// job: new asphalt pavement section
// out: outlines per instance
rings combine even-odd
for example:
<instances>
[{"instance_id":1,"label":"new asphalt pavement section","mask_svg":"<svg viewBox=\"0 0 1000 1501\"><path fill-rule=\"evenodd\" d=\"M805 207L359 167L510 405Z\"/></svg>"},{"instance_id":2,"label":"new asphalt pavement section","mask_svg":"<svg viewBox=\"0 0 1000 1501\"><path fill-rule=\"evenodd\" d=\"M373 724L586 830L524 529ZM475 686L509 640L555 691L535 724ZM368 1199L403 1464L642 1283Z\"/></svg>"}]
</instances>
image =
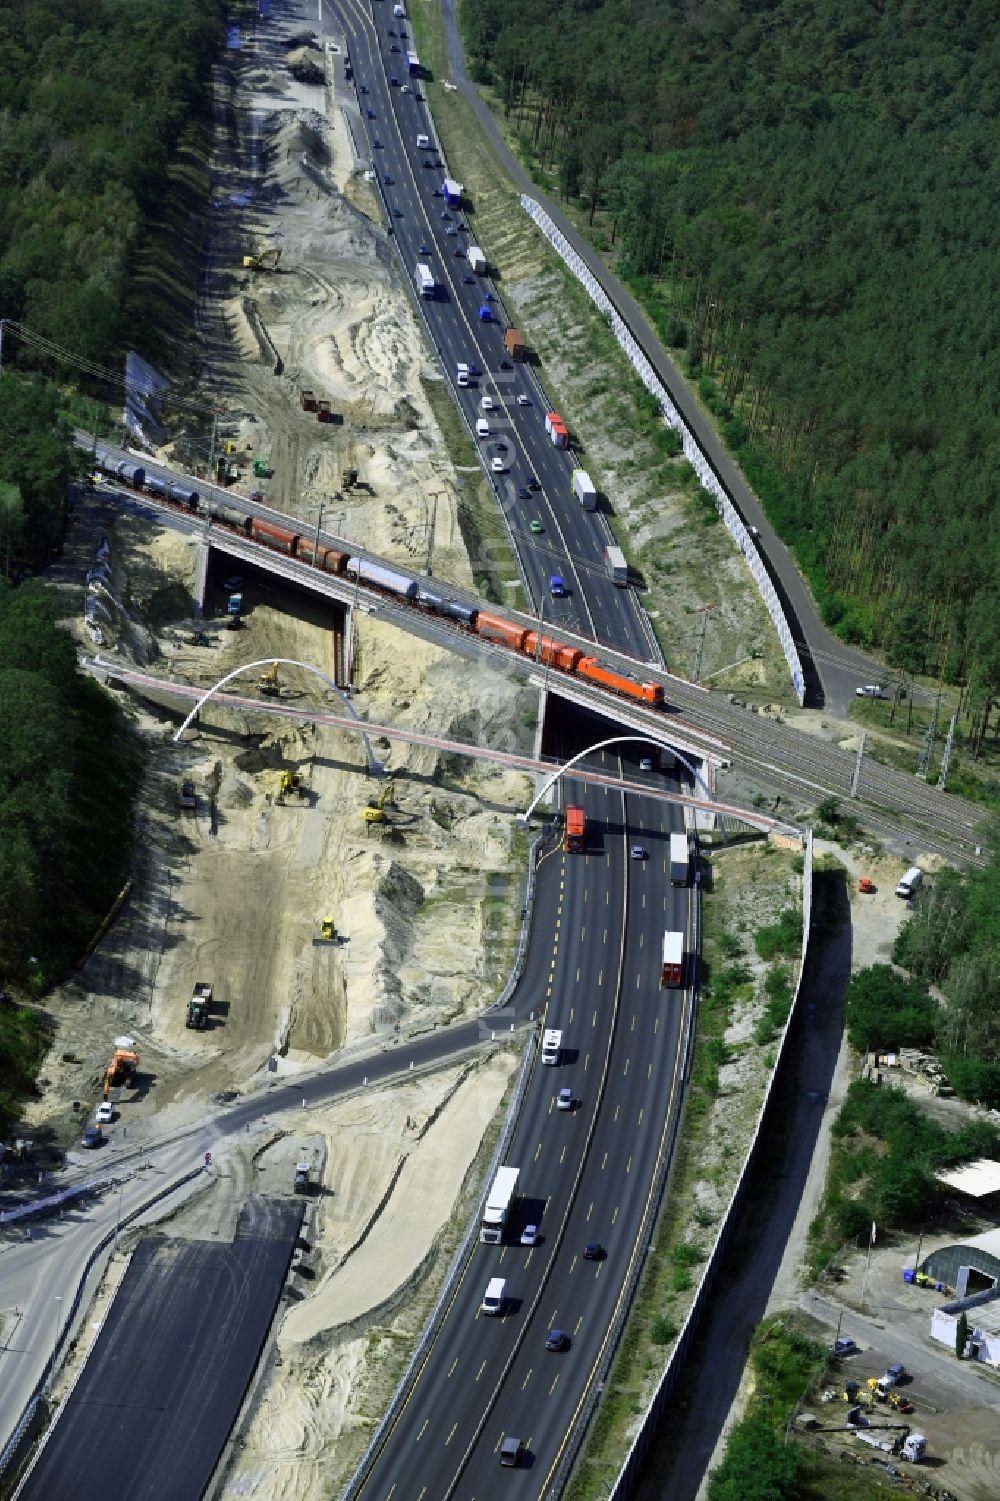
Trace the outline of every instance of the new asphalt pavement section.
<instances>
[{"instance_id":1,"label":"new asphalt pavement section","mask_svg":"<svg viewBox=\"0 0 1000 1501\"><path fill-rule=\"evenodd\" d=\"M598 280L640 344L688 426L746 521L758 528L760 547L773 579L787 601L790 624L808 675L808 657L820 678L821 702L842 717L858 683L880 681L881 666L836 638L820 621L815 603L790 554L772 528L762 508L689 391L679 370L663 347L637 302L546 194L531 181L507 145L491 113L466 74L452 0L441 0L452 78L470 104L501 165L520 190L536 198Z\"/></svg>"},{"instance_id":2,"label":"new asphalt pavement section","mask_svg":"<svg viewBox=\"0 0 1000 1501\"><path fill-rule=\"evenodd\" d=\"M25 1501L103 1501L126 1493L157 1501L196 1501L205 1491L236 1418L278 1304L304 1212L304 1203L251 1198L243 1208L233 1243L148 1239L138 1245L87 1363L59 1409L57 1419L18 1495Z\"/></svg>"},{"instance_id":3,"label":"new asphalt pavement section","mask_svg":"<svg viewBox=\"0 0 1000 1501\"><path fill-rule=\"evenodd\" d=\"M95 1199L74 1201L60 1211L8 1230L0 1255L0 1303L15 1311L6 1342L0 1349L0 1453L5 1448L45 1374L54 1346L58 1354L69 1332L69 1314L86 1271L88 1283L95 1280L103 1266L102 1252L112 1242L117 1224L125 1224L155 1198L182 1184L208 1151L217 1151L228 1135L264 1126L284 1110L314 1106L367 1087L382 1085L397 1076L444 1063L492 1036L490 1018L476 1018L385 1049L288 1085L274 1085L207 1118L202 1124L178 1137L119 1154L95 1154L95 1169L132 1166L135 1175ZM501 1026L509 1030L510 1019L505 1015Z\"/></svg>"}]
</instances>

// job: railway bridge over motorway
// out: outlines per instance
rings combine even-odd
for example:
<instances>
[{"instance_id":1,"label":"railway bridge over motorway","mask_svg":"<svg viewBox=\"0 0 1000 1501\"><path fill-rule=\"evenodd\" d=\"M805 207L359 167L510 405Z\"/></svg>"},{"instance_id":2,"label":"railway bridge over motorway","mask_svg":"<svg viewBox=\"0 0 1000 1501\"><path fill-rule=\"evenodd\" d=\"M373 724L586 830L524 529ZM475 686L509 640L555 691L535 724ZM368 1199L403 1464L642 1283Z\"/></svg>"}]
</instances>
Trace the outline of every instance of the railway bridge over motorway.
<instances>
[{"instance_id":1,"label":"railway bridge over motorway","mask_svg":"<svg viewBox=\"0 0 1000 1501\"><path fill-rule=\"evenodd\" d=\"M493 668L537 681L545 690L676 746L723 774L734 762L754 781L807 810L830 796L852 801L864 823L882 838L902 837L915 847L932 849L964 861L976 858L983 815L976 805L780 719L762 717L718 694L580 633L543 623L545 637L596 656L613 671L663 684L664 711L652 710L559 672L494 642L488 643L456 624L364 583L318 569L299 558L285 556L212 519L111 483L104 487L121 503L138 507L153 519L169 517L171 524L204 536L199 576L203 593L211 550L225 555L241 570L258 569L288 585L328 598L345 633L344 659L349 669L354 612L359 609ZM220 491L229 509L314 537L300 520L231 492ZM340 550L387 567L396 568L334 533L320 530L314 534L320 547ZM451 599L478 608L482 601L463 589L433 580ZM537 629L537 619L506 609L503 614L528 629ZM178 482L188 477L147 463L146 468ZM107 450L128 460L126 450Z\"/></svg>"}]
</instances>

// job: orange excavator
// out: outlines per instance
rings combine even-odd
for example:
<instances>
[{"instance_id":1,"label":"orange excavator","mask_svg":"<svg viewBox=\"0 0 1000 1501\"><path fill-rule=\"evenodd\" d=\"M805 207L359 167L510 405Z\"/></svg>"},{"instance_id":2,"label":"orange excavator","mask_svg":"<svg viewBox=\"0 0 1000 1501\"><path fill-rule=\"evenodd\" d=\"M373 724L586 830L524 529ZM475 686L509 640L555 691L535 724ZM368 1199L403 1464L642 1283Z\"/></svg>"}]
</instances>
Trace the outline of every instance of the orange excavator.
<instances>
[{"instance_id":1,"label":"orange excavator","mask_svg":"<svg viewBox=\"0 0 1000 1501\"><path fill-rule=\"evenodd\" d=\"M113 1087L130 1082L139 1068L139 1056L133 1045L133 1039L126 1037L119 1037L114 1040L114 1051L105 1073L103 1083L103 1097L106 1101Z\"/></svg>"}]
</instances>

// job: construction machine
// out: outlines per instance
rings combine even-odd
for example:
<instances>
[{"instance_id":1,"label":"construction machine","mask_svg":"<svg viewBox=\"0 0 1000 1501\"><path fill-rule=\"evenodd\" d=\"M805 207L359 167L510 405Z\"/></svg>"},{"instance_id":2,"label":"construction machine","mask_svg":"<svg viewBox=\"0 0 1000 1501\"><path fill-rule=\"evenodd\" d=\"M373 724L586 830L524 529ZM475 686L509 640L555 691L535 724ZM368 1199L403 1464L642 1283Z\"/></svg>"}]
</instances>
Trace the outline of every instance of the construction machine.
<instances>
[{"instance_id":1,"label":"construction machine","mask_svg":"<svg viewBox=\"0 0 1000 1501\"><path fill-rule=\"evenodd\" d=\"M300 772L285 769L281 774L278 793L276 801L278 805L283 805L287 796L293 793L302 799L308 796L307 790Z\"/></svg>"},{"instance_id":2,"label":"construction machine","mask_svg":"<svg viewBox=\"0 0 1000 1501\"><path fill-rule=\"evenodd\" d=\"M390 781L385 786L375 797L370 800L363 810L363 817L367 825L388 822L384 811L386 804L395 808L395 790L394 783Z\"/></svg>"},{"instance_id":3,"label":"construction machine","mask_svg":"<svg viewBox=\"0 0 1000 1501\"><path fill-rule=\"evenodd\" d=\"M254 476L258 478L269 478L272 473L265 461L258 456L254 458L252 466Z\"/></svg>"},{"instance_id":4,"label":"construction machine","mask_svg":"<svg viewBox=\"0 0 1000 1501\"><path fill-rule=\"evenodd\" d=\"M178 795L179 808L186 810L195 810L197 806L197 799L194 782L186 778L181 784Z\"/></svg>"},{"instance_id":5,"label":"construction machine","mask_svg":"<svg viewBox=\"0 0 1000 1501\"><path fill-rule=\"evenodd\" d=\"M282 252L280 248L268 248L258 253L249 255L243 257L243 268L251 271L276 270L280 262Z\"/></svg>"},{"instance_id":6,"label":"construction machine","mask_svg":"<svg viewBox=\"0 0 1000 1501\"><path fill-rule=\"evenodd\" d=\"M278 665L275 661L266 672L261 674L258 680L258 687L260 691L270 695L278 695L280 691L280 686L278 670Z\"/></svg>"},{"instance_id":7,"label":"construction machine","mask_svg":"<svg viewBox=\"0 0 1000 1501\"><path fill-rule=\"evenodd\" d=\"M321 928L320 935L312 940L314 946L334 946L339 945L341 941L337 934L335 923L333 917L327 916L321 919Z\"/></svg>"},{"instance_id":8,"label":"construction machine","mask_svg":"<svg viewBox=\"0 0 1000 1501\"><path fill-rule=\"evenodd\" d=\"M193 988L192 994L187 1006L186 1023L187 1028L204 1029L207 1025L211 1009L213 990L212 985L202 982L196 982Z\"/></svg>"},{"instance_id":9,"label":"construction machine","mask_svg":"<svg viewBox=\"0 0 1000 1501\"><path fill-rule=\"evenodd\" d=\"M134 1047L132 1039L127 1037L119 1037L114 1040L114 1051L105 1072L103 1083L103 1097L106 1101L110 1094L111 1088L128 1082L134 1077L139 1065L139 1056Z\"/></svg>"}]
</instances>

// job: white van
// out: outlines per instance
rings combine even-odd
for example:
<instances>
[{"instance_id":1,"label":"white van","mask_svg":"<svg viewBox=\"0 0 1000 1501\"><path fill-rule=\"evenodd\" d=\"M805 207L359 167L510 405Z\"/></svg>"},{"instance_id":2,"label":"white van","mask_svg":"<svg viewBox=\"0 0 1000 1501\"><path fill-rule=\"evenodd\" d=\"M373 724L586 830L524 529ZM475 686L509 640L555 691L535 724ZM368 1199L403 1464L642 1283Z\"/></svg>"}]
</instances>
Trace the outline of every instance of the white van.
<instances>
[{"instance_id":1,"label":"white van","mask_svg":"<svg viewBox=\"0 0 1000 1501\"><path fill-rule=\"evenodd\" d=\"M484 418L478 418L476 424L477 436L481 439L487 439L490 435L490 431L489 422Z\"/></svg>"},{"instance_id":2,"label":"white van","mask_svg":"<svg viewBox=\"0 0 1000 1501\"><path fill-rule=\"evenodd\" d=\"M923 873L919 867L911 867L906 872L895 889L896 896L908 900L915 892L922 881Z\"/></svg>"},{"instance_id":3,"label":"white van","mask_svg":"<svg viewBox=\"0 0 1000 1501\"><path fill-rule=\"evenodd\" d=\"M428 134L422 133L417 135L416 140L416 144L419 149L428 149L430 145L430 140Z\"/></svg>"},{"instance_id":4,"label":"white van","mask_svg":"<svg viewBox=\"0 0 1000 1501\"><path fill-rule=\"evenodd\" d=\"M482 1301L481 1310L486 1315L498 1315L502 1313L505 1300L506 1279L499 1277L490 1279Z\"/></svg>"},{"instance_id":5,"label":"white van","mask_svg":"<svg viewBox=\"0 0 1000 1501\"><path fill-rule=\"evenodd\" d=\"M878 685L864 685L856 687L856 696L870 698L881 699L883 695L882 687Z\"/></svg>"}]
</instances>

